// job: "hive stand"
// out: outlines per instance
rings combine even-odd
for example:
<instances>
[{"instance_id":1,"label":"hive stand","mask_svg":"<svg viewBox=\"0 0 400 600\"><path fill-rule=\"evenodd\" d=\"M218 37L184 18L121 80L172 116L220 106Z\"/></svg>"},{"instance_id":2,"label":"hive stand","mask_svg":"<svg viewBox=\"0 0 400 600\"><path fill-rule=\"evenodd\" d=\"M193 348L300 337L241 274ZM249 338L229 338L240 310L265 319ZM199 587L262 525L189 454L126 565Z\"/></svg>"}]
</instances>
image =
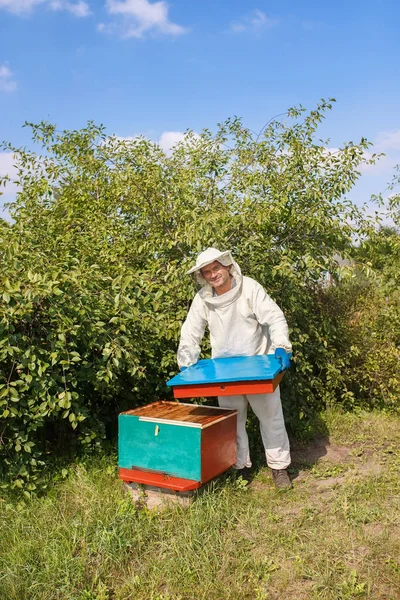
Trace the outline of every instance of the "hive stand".
<instances>
[{"instance_id":1,"label":"hive stand","mask_svg":"<svg viewBox=\"0 0 400 600\"><path fill-rule=\"evenodd\" d=\"M187 507L191 504L199 492L202 491L203 487L190 492L177 492L164 488L138 484L131 482L124 482L125 487L129 493L135 505L139 509L146 508L150 510L155 509L166 508L169 506L179 504L180 506Z\"/></svg>"}]
</instances>

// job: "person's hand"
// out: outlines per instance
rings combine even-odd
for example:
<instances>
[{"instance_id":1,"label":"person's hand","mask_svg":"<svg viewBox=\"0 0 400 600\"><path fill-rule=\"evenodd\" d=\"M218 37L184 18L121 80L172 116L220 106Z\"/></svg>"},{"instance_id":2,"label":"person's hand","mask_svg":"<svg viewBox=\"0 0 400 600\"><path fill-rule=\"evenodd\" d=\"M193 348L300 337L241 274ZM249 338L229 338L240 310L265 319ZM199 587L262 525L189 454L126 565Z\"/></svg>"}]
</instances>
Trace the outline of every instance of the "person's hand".
<instances>
[{"instance_id":1,"label":"person's hand","mask_svg":"<svg viewBox=\"0 0 400 600\"><path fill-rule=\"evenodd\" d=\"M275 357L281 364L281 371L283 371L289 368L290 367L290 363L291 353L285 352L287 351L283 348L276 348L275 353Z\"/></svg>"}]
</instances>

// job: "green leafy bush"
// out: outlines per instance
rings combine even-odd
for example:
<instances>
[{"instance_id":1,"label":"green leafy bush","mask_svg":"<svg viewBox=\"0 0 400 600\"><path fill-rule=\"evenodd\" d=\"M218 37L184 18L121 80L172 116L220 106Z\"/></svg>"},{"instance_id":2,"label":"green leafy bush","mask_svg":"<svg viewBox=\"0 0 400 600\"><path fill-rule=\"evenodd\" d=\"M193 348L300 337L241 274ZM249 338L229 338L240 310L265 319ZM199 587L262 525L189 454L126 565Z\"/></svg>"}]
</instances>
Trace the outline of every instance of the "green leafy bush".
<instances>
[{"instance_id":1,"label":"green leafy bush","mask_svg":"<svg viewBox=\"0 0 400 600\"><path fill-rule=\"evenodd\" d=\"M369 401L365 389L346 385L344 320L327 307L327 297L334 296L323 287L324 273L337 271L336 254L346 255L355 239L372 228L360 209L344 198L358 177L367 141L346 144L336 153L327 151L327 143L317 139L317 128L332 104L323 101L315 110L291 109L284 121L272 120L257 136L236 119L220 124L215 133L205 130L198 136L189 131L169 155L147 139L124 140L106 135L105 129L90 123L84 130L59 132L50 123L30 124L34 142L42 146L42 155L5 144L6 149L15 153L20 191L11 207L12 223L0 222L0 277L2 293L0 309L0 402L1 454L3 469L14 486L23 488L27 494L38 484L42 465L62 449L73 452L100 444L108 430L114 428L118 411L168 395L164 382L176 369L175 355L180 329L195 289L184 274L198 252L209 246L232 249L246 274L260 281L286 313L291 328L296 364L284 388L284 400L291 428L327 403L340 400L347 389ZM336 306L342 311L343 297Z\"/></svg>"}]
</instances>

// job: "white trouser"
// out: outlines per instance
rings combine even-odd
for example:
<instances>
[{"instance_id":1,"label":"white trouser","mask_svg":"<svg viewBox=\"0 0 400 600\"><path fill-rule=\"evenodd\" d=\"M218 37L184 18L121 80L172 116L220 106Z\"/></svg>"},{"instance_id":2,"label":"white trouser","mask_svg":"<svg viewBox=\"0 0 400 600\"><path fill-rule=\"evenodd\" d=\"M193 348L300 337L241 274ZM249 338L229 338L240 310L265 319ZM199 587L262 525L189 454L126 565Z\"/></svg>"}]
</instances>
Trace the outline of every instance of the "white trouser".
<instances>
[{"instance_id":1,"label":"white trouser","mask_svg":"<svg viewBox=\"0 0 400 600\"><path fill-rule=\"evenodd\" d=\"M248 403L260 421L260 429L268 466L273 469L285 469L291 463L289 442L284 422L279 387L272 394L260 394L228 396L218 396L219 406L238 410L237 421L237 460L235 468L251 467L252 463L250 459L248 437L246 429Z\"/></svg>"}]
</instances>

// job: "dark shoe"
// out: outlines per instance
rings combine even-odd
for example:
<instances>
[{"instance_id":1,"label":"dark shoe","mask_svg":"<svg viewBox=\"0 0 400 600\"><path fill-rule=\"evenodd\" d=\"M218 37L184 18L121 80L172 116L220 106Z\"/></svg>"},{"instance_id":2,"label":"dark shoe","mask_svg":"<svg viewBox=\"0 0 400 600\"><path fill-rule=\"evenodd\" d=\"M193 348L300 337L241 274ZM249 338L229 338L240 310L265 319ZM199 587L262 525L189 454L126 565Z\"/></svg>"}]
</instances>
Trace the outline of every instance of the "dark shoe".
<instances>
[{"instance_id":1,"label":"dark shoe","mask_svg":"<svg viewBox=\"0 0 400 600\"><path fill-rule=\"evenodd\" d=\"M244 482L250 483L252 479L252 473L251 468L247 467L245 467L241 469L235 469L236 476L237 478L241 477Z\"/></svg>"},{"instance_id":2,"label":"dark shoe","mask_svg":"<svg viewBox=\"0 0 400 600\"><path fill-rule=\"evenodd\" d=\"M292 488L292 484L286 469L271 469L272 473L272 477L276 487L279 490L288 489Z\"/></svg>"}]
</instances>

